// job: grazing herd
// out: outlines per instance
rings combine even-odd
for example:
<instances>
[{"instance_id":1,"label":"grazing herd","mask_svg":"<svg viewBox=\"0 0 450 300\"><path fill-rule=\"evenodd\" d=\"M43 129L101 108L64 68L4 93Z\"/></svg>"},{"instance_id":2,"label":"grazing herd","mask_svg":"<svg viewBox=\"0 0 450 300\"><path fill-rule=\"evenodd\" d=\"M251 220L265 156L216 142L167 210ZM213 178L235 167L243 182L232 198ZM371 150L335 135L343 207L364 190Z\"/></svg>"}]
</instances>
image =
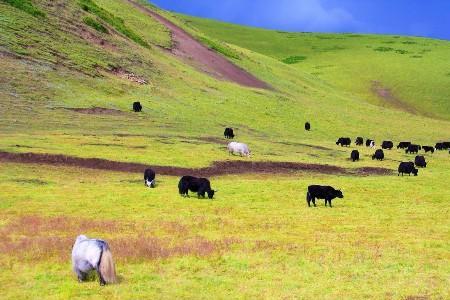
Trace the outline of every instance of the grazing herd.
<instances>
[{"instance_id":1,"label":"grazing herd","mask_svg":"<svg viewBox=\"0 0 450 300\"><path fill-rule=\"evenodd\" d=\"M426 153L431 152L432 154L437 150L450 150L450 142L438 142L435 147L429 146L423 146L403 141L397 145L397 149L405 149L405 154L418 154L421 149ZM419 170L415 167L424 168L428 167L425 157L422 155L416 155L414 162L401 162L398 168L398 176L405 174L417 176ZM372 160L377 160L382 161L386 157L383 150L392 150L394 146L393 141L383 141L381 145L381 149L377 149L372 156ZM351 139L347 137L341 137L336 141L336 145L340 145L342 147L351 145ZM354 162L361 160L359 151L355 149L350 153L350 159ZM371 139L367 139L365 142L366 147L375 148L375 141ZM355 146L362 146L364 143L363 137L357 137L355 140Z\"/></svg>"},{"instance_id":2,"label":"grazing herd","mask_svg":"<svg viewBox=\"0 0 450 300\"><path fill-rule=\"evenodd\" d=\"M106 241L98 239L90 239L83 235L77 237L72 250L72 260L73 270L77 276L79 282L83 281L87 278L88 272L95 271L99 277L100 285L117 282L116 271L109 246ZM192 176L182 176L179 181L178 186L179 194L183 197L189 197L189 191L196 193L198 198L203 198L207 197L212 200L217 190L212 190L210 181L206 178L199 178ZM306 200L309 208L312 204L316 207L316 199L321 199L325 200L325 206L332 207L332 200L338 198L344 198L342 191L336 189L331 186L313 185L309 185L307 189ZM435 150L446 150L450 149L450 142L438 142L435 147L415 145L410 142L401 142L397 145L397 149L405 149L405 153L417 153L422 149L427 153L429 152L434 153ZM424 168L427 167L427 163L423 155L417 155L414 162L400 162L398 169L398 176L406 174L417 176L419 171L416 167ZM247 144L232 141L228 144L227 149L230 154L237 154L245 157L249 157L251 153ZM381 145L381 149L377 149L372 156L372 160L376 160L383 161L385 157L384 150L392 150L394 146L393 141L383 141ZM144 184L150 188L155 188L156 184L156 172L148 167L144 172ZM341 137L335 142L342 147L350 147L352 142L350 138L346 137ZM224 137L227 139L234 139L235 135L232 128L227 127L224 131ZM353 162L360 161L360 152L356 149L351 151L350 157ZM133 111L140 112L143 106L138 102L133 102ZM365 143L366 147L375 148L375 141L371 139L367 139ZM357 137L354 143L358 146L364 146L364 139L361 137ZM311 128L310 122L305 122L305 130L309 131Z\"/></svg>"}]
</instances>

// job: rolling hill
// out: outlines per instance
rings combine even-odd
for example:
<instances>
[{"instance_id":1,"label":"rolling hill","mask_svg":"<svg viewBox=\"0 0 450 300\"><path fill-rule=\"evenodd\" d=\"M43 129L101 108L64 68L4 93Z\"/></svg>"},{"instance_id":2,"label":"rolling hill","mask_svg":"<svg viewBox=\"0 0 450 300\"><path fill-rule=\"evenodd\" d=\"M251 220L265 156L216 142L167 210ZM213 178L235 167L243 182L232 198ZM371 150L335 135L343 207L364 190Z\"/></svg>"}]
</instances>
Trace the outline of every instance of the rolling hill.
<instances>
[{"instance_id":1,"label":"rolling hill","mask_svg":"<svg viewBox=\"0 0 450 300\"><path fill-rule=\"evenodd\" d=\"M450 46L448 41L414 37L379 35L349 34L304 33L275 31L253 28L187 16L177 15L185 24L221 41L260 53L281 61L315 77L317 81L322 81L363 101L397 109L420 115L439 117L448 120L450 115L450 74Z\"/></svg>"}]
</instances>

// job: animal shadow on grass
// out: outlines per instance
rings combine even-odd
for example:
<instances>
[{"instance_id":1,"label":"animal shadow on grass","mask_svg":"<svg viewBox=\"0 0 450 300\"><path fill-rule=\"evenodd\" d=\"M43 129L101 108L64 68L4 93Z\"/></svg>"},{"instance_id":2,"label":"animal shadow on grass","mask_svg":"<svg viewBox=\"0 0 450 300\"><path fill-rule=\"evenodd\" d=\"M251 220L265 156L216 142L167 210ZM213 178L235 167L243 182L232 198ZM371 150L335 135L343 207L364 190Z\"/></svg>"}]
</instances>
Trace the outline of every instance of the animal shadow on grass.
<instances>
[{"instance_id":1,"label":"animal shadow on grass","mask_svg":"<svg viewBox=\"0 0 450 300\"><path fill-rule=\"evenodd\" d=\"M81 284L88 282L99 282L99 279L96 271L94 270L90 270L87 275ZM117 280L116 283L113 284L119 284L123 282L124 282L124 277L120 275L118 275L116 276ZM104 286L107 286L112 284L108 284Z\"/></svg>"},{"instance_id":2,"label":"animal shadow on grass","mask_svg":"<svg viewBox=\"0 0 450 300\"><path fill-rule=\"evenodd\" d=\"M24 184L41 185L47 185L50 183L48 182L37 179L14 179L13 182Z\"/></svg>"}]
</instances>

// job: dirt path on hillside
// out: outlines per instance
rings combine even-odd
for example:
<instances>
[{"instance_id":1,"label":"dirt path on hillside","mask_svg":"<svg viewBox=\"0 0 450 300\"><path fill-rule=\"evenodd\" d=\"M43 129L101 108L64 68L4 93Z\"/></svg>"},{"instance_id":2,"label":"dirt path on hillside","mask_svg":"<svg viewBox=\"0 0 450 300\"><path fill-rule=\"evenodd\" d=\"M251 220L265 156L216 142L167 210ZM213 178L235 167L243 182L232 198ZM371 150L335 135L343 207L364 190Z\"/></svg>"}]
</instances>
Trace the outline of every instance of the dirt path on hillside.
<instances>
[{"instance_id":1,"label":"dirt path on hillside","mask_svg":"<svg viewBox=\"0 0 450 300\"><path fill-rule=\"evenodd\" d=\"M395 96L389 88L385 87L378 81L372 81L372 84L371 89L373 94L374 94L383 100L387 103L398 109L412 114L418 115L422 114L419 111L410 105L406 103L402 100Z\"/></svg>"},{"instance_id":2,"label":"dirt path on hillside","mask_svg":"<svg viewBox=\"0 0 450 300\"><path fill-rule=\"evenodd\" d=\"M280 162L262 161L258 162L246 161L216 161L211 166L200 168L186 168L180 167L147 165L138 163L119 162L95 158L81 158L62 155L30 153L20 153L0 152L0 162L9 162L31 164L38 164L77 167L113 171L117 171L135 173L142 173L146 168L151 167L157 174L175 176L191 175L202 177L250 173L285 174L296 172L306 172L337 175L353 175L357 176L380 175L389 175L393 173L391 169L366 167L357 169L347 169L336 166L320 164L312 164L288 162Z\"/></svg>"},{"instance_id":3,"label":"dirt path on hillside","mask_svg":"<svg viewBox=\"0 0 450 300\"><path fill-rule=\"evenodd\" d=\"M255 88L270 89L268 84L260 80L251 74L232 63L222 56L196 40L188 33L167 19L148 8L131 0L126 0L130 3L145 13L149 15L167 27L171 32L173 47L171 51L174 55L179 57L188 63L208 74L219 79L231 81L244 86Z\"/></svg>"}]
</instances>

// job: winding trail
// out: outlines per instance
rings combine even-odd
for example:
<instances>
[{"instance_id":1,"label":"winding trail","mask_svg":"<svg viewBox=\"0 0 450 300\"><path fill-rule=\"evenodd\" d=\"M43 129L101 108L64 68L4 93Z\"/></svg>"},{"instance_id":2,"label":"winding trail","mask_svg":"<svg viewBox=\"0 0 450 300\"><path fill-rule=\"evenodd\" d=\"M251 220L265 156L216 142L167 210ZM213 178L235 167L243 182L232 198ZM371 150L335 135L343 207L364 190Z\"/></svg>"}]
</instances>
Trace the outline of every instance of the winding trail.
<instances>
[{"instance_id":1,"label":"winding trail","mask_svg":"<svg viewBox=\"0 0 450 300\"><path fill-rule=\"evenodd\" d=\"M144 6L131 0L126 0L140 10L158 21L169 29L171 33L173 45L171 53L204 72L216 78L237 83L240 85L254 88L267 89L272 89L269 85L231 62L221 55L210 49L198 41L188 33L164 17Z\"/></svg>"},{"instance_id":2,"label":"winding trail","mask_svg":"<svg viewBox=\"0 0 450 300\"><path fill-rule=\"evenodd\" d=\"M30 164L41 164L59 166L65 166L124 172L135 173L143 173L146 168L151 167L158 174L162 175L177 176L190 175L203 177L238 174L264 173L269 174L287 174L295 172L305 172L338 175L337 174L358 176L379 175L389 175L393 174L393 170L382 168L366 167L355 169L348 169L336 166L321 164L314 164L287 162L283 162L261 161L257 162L237 160L229 161L217 161L208 167L196 168L190 168L167 166L148 165L137 163L121 162L95 158L81 158L77 157L53 154L25 153L0 152L0 162L8 162Z\"/></svg>"}]
</instances>

